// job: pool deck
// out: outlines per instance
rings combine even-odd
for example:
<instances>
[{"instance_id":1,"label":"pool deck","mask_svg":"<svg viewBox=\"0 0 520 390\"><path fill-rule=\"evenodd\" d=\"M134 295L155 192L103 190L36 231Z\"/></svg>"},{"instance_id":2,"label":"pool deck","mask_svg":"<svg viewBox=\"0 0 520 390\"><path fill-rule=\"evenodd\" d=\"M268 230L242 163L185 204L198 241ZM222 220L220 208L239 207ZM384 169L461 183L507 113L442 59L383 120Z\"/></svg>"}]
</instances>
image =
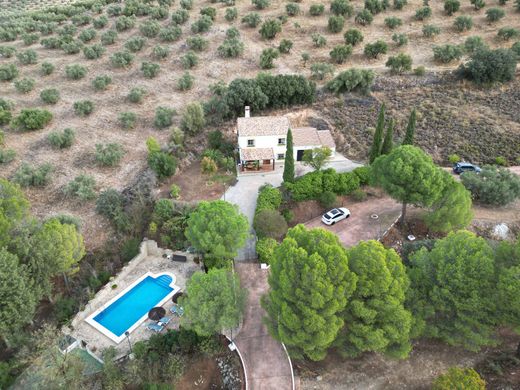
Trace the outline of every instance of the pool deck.
<instances>
[{"instance_id":1,"label":"pool deck","mask_svg":"<svg viewBox=\"0 0 520 390\"><path fill-rule=\"evenodd\" d=\"M71 323L70 327L64 329L64 332L86 343L89 350L99 357L102 357L103 350L112 346L116 348L118 357L129 353L129 343L123 339L120 343L115 342L88 323L86 319L100 309L130 286L138 279L147 273L159 274L164 273L172 273L175 277L175 285L179 287L182 292L185 288L186 282L194 272L200 270L200 266L189 257L187 262L175 262L163 257L164 253L171 251L158 248L156 241L148 240L141 244L140 253L123 268L120 273L108 282L85 307L83 311L78 313ZM154 333L147 329L146 325L151 320L145 320L130 333L130 340L133 346L135 342L147 339ZM163 306L168 311L166 315L172 319L167 328L179 328L179 318L170 313L169 309L174 305L169 299Z\"/></svg>"}]
</instances>

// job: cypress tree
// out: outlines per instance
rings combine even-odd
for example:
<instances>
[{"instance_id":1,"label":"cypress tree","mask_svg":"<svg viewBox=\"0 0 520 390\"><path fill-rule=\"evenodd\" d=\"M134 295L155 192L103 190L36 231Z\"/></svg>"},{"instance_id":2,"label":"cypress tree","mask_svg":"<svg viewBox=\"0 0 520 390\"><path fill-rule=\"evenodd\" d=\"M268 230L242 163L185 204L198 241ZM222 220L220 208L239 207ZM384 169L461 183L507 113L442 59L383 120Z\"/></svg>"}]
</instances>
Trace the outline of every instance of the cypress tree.
<instances>
[{"instance_id":1,"label":"cypress tree","mask_svg":"<svg viewBox=\"0 0 520 390\"><path fill-rule=\"evenodd\" d=\"M292 132L290 128L287 133L286 146L285 161L284 165L283 180L285 182L293 182L295 174L294 162L293 143Z\"/></svg>"},{"instance_id":2,"label":"cypress tree","mask_svg":"<svg viewBox=\"0 0 520 390\"><path fill-rule=\"evenodd\" d=\"M416 125L416 112L415 108L413 108L410 114L409 120L407 125L405 137L402 143L404 145L413 145L414 143L414 137Z\"/></svg>"},{"instance_id":3,"label":"cypress tree","mask_svg":"<svg viewBox=\"0 0 520 390\"><path fill-rule=\"evenodd\" d=\"M388 126L386 132L381 150L381 155L385 155L390 153L392 151L393 147L393 140L394 126L395 124L393 119L390 121Z\"/></svg>"},{"instance_id":4,"label":"cypress tree","mask_svg":"<svg viewBox=\"0 0 520 390\"><path fill-rule=\"evenodd\" d=\"M374 135L373 143L369 153L369 162L372 163L376 160L375 159L381 155L381 148L383 139L383 135L385 119L385 105L383 104L379 112L377 123Z\"/></svg>"}]
</instances>

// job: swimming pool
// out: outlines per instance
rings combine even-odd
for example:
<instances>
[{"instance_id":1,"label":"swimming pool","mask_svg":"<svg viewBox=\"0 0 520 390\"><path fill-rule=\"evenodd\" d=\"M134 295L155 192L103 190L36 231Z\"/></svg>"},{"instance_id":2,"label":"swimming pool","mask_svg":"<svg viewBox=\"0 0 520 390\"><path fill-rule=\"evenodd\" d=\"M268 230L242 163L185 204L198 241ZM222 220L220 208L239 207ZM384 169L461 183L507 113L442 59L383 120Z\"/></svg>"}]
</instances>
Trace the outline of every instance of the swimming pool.
<instances>
[{"instance_id":1,"label":"swimming pool","mask_svg":"<svg viewBox=\"0 0 520 390\"><path fill-rule=\"evenodd\" d=\"M145 320L150 309L156 306L161 306L171 298L179 289L174 283L174 276L167 273L156 275L147 273L133 283L109 302L86 319L88 323L117 343L121 342L125 337L125 332L131 332Z\"/></svg>"}]
</instances>

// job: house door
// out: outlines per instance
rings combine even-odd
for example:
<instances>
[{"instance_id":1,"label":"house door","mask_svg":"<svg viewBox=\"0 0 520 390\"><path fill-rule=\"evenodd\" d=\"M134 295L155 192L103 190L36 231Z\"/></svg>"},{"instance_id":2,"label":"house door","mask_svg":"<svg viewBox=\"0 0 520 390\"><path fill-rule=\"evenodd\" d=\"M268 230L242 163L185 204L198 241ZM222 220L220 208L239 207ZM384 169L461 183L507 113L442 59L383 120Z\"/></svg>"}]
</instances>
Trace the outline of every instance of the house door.
<instances>
[{"instance_id":1,"label":"house door","mask_svg":"<svg viewBox=\"0 0 520 390\"><path fill-rule=\"evenodd\" d=\"M304 152L304 150L297 150L297 156L296 160L298 161L302 161Z\"/></svg>"}]
</instances>

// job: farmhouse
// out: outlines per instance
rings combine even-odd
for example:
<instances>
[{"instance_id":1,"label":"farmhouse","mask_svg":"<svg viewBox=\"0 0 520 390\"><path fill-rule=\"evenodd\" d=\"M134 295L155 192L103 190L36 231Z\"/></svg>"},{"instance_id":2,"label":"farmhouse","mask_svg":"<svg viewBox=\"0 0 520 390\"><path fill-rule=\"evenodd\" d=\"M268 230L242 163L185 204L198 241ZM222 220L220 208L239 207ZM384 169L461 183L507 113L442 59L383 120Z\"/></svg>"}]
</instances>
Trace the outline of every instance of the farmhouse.
<instances>
[{"instance_id":1,"label":"farmhouse","mask_svg":"<svg viewBox=\"0 0 520 390\"><path fill-rule=\"evenodd\" d=\"M315 148L325 146L330 148L334 155L335 149L335 143L329 130L320 130L310 127L293 128L288 118L284 116L265 116L251 117L249 107L245 106L245 116L237 118L237 128L238 142L240 157L240 166L242 171L251 170L275 170L275 162L282 162L285 158L287 133L290 128L293 136L293 143L294 157L297 162L302 160L304 151Z\"/></svg>"}]
</instances>

